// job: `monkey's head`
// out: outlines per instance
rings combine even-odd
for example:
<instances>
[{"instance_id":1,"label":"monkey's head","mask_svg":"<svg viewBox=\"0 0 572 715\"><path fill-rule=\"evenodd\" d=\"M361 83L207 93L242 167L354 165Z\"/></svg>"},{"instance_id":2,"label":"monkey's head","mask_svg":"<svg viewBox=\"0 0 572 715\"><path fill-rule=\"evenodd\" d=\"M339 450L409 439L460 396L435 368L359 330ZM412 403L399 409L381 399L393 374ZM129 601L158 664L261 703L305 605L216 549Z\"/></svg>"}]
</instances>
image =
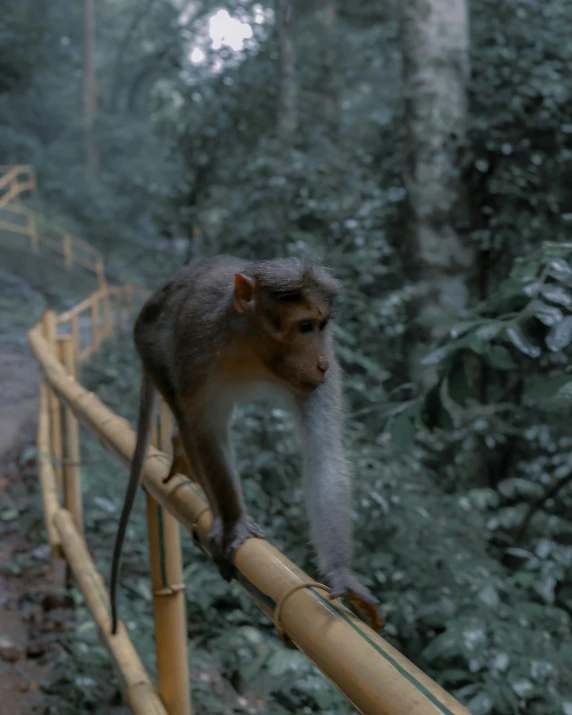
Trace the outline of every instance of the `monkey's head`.
<instances>
[{"instance_id":1,"label":"monkey's head","mask_svg":"<svg viewBox=\"0 0 572 715\"><path fill-rule=\"evenodd\" d=\"M324 382L329 367L332 348L332 341L327 328L339 289L337 281L323 268L306 266L296 259L280 259L248 265L243 272L235 275L234 292L234 308L248 320L251 335L256 339L258 352L264 363L280 381L285 382L296 392L311 392Z\"/></svg>"}]
</instances>

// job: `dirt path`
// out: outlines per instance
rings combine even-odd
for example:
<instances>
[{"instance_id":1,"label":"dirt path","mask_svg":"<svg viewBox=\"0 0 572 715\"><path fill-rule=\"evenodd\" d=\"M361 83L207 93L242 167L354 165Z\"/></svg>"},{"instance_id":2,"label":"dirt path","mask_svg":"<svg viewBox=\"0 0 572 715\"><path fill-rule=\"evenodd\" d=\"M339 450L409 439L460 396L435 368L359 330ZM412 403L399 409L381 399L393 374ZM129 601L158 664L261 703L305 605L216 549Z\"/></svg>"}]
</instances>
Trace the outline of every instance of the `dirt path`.
<instances>
[{"instance_id":1,"label":"dirt path","mask_svg":"<svg viewBox=\"0 0 572 715\"><path fill-rule=\"evenodd\" d=\"M20 349L6 340L8 346L0 348L0 458L17 445L22 428L37 413L38 385L38 371L36 363L24 346Z\"/></svg>"},{"instance_id":2,"label":"dirt path","mask_svg":"<svg viewBox=\"0 0 572 715\"><path fill-rule=\"evenodd\" d=\"M52 647L49 636L67 616L61 607L70 605L65 597L57 595L57 587L62 584L63 570L52 565L48 548L45 544L36 495L30 489L30 480L24 479L25 470L34 467L33 455L25 465L21 461L22 451L34 442L38 401L38 368L24 343L25 332L2 341L0 349L0 715L23 715L29 712L39 686L40 679L47 669Z\"/></svg>"},{"instance_id":3,"label":"dirt path","mask_svg":"<svg viewBox=\"0 0 572 715\"><path fill-rule=\"evenodd\" d=\"M76 691L95 687L78 680L79 669L68 664L72 658L68 634L73 633L75 616L71 596L65 590L65 567L62 561L53 563L47 543L34 452L38 405L39 370L27 344L27 331L47 307L62 310L69 308L94 288L63 269L55 260L48 263L30 261L19 245L11 245L2 234L0 246L0 715L18 715L81 712ZM94 711L107 714L125 711L103 695L106 687L97 685L102 708ZM91 342L90 317L85 313L80 316L79 329L82 347ZM110 699L116 689L111 683L106 694ZM61 671L71 679L64 682ZM46 270L51 277L46 281Z\"/></svg>"},{"instance_id":4,"label":"dirt path","mask_svg":"<svg viewBox=\"0 0 572 715\"><path fill-rule=\"evenodd\" d=\"M40 696L40 680L49 669L50 656L57 648L49 636L58 631L69 618L69 598L59 594L58 586L63 583L63 571L52 566L48 545L27 536L21 525L29 523L36 538L43 527L35 519L36 504L32 502L22 477L22 470L18 460L20 448L3 455L0 467L0 495L1 501L0 546L0 715L24 715L32 712L31 707ZM34 435L29 422L21 434L30 438Z\"/></svg>"}]
</instances>

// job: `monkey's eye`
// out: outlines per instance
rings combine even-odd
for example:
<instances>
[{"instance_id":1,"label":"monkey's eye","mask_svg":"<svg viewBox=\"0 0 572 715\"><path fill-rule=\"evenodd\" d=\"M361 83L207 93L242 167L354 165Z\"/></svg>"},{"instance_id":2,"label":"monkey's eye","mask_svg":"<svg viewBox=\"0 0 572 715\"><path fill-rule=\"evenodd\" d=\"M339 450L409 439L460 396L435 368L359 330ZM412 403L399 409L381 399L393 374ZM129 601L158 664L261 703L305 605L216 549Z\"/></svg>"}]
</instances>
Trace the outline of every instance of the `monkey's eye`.
<instances>
[{"instance_id":1,"label":"monkey's eye","mask_svg":"<svg viewBox=\"0 0 572 715\"><path fill-rule=\"evenodd\" d=\"M319 330L322 331L325 329L329 321L329 319L326 319L322 320L319 326Z\"/></svg>"},{"instance_id":2,"label":"monkey's eye","mask_svg":"<svg viewBox=\"0 0 572 715\"><path fill-rule=\"evenodd\" d=\"M303 320L298 322L298 324L300 332L305 333L311 332L313 329L313 321L309 320Z\"/></svg>"}]
</instances>

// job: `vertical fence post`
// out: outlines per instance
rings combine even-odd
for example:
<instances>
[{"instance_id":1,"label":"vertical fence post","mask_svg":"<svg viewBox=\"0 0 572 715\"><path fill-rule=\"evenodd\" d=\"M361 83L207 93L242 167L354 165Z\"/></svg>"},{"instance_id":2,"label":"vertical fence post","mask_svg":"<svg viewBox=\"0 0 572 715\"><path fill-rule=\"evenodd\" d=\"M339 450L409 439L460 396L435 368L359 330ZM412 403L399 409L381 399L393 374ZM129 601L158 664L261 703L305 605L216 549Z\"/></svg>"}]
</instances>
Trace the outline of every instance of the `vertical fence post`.
<instances>
[{"instance_id":1,"label":"vertical fence post","mask_svg":"<svg viewBox=\"0 0 572 715\"><path fill-rule=\"evenodd\" d=\"M50 418L50 443L52 455L55 461L54 470L56 474L58 486L61 488L63 484L62 455L62 423L61 406L59 401L52 389L48 387L48 399ZM57 326L55 312L48 310L43 313L42 320L43 330L44 336L52 351L57 355Z\"/></svg>"},{"instance_id":2,"label":"vertical fence post","mask_svg":"<svg viewBox=\"0 0 572 715\"><path fill-rule=\"evenodd\" d=\"M74 312L71 318L71 335L73 344L73 348L75 352L75 358L76 362L74 376L77 380L79 376L78 370L77 357L80 351L80 339L79 322L79 318L78 313Z\"/></svg>"},{"instance_id":3,"label":"vertical fence post","mask_svg":"<svg viewBox=\"0 0 572 715\"><path fill-rule=\"evenodd\" d=\"M29 217L29 232L31 243L31 248L34 253L38 253L39 247L38 233L37 232L36 217L35 213L32 213L28 215Z\"/></svg>"},{"instance_id":4,"label":"vertical fence post","mask_svg":"<svg viewBox=\"0 0 572 715\"><path fill-rule=\"evenodd\" d=\"M106 285L104 266L102 261L98 259L95 266L95 270L99 283L99 287L102 288Z\"/></svg>"},{"instance_id":5,"label":"vertical fence post","mask_svg":"<svg viewBox=\"0 0 572 715\"><path fill-rule=\"evenodd\" d=\"M169 715L191 715L191 697L189 677L187 645L187 627L184 588L182 581L182 562L179 525L176 519L158 505L151 496L147 495L147 511L154 613L158 679L158 691ZM171 447L171 415L166 405L161 402L160 421L160 448L168 452Z\"/></svg>"},{"instance_id":6,"label":"vertical fence post","mask_svg":"<svg viewBox=\"0 0 572 715\"><path fill-rule=\"evenodd\" d=\"M57 559L63 558L60 538L53 520L53 516L59 507L59 503L55 481L53 474L53 469L50 458L50 419L48 387L43 381L40 385L40 398L37 434L37 445L39 452L38 465L39 477L42 491L45 522L52 558Z\"/></svg>"},{"instance_id":7,"label":"vertical fence post","mask_svg":"<svg viewBox=\"0 0 572 715\"><path fill-rule=\"evenodd\" d=\"M67 233L63 235L63 249L65 260L66 269L71 270L73 266L73 253L72 249L71 236Z\"/></svg>"},{"instance_id":8,"label":"vertical fence post","mask_svg":"<svg viewBox=\"0 0 572 715\"><path fill-rule=\"evenodd\" d=\"M91 305L91 324L92 340L91 353L95 352L99 346L99 338L100 332L99 327L99 303L100 293L98 292L92 296Z\"/></svg>"},{"instance_id":9,"label":"vertical fence post","mask_svg":"<svg viewBox=\"0 0 572 715\"><path fill-rule=\"evenodd\" d=\"M65 423L65 438L63 448L63 478L65 506L71 513L79 533L83 534L83 526L81 488L79 465L80 459L79 428L77 419L70 408L64 407ZM69 375L75 378L77 355L76 345L72 336L62 336L57 339L61 362Z\"/></svg>"},{"instance_id":10,"label":"vertical fence post","mask_svg":"<svg viewBox=\"0 0 572 715\"><path fill-rule=\"evenodd\" d=\"M19 179L17 173L12 180L9 193L14 194L11 200L20 205L19 186Z\"/></svg>"},{"instance_id":11,"label":"vertical fence post","mask_svg":"<svg viewBox=\"0 0 572 715\"><path fill-rule=\"evenodd\" d=\"M106 285L103 291L103 301L104 323L103 334L106 338L111 335L113 331L111 316L110 301L110 294L109 289Z\"/></svg>"},{"instance_id":12,"label":"vertical fence post","mask_svg":"<svg viewBox=\"0 0 572 715\"><path fill-rule=\"evenodd\" d=\"M116 327L119 332L122 332L124 328L124 324L122 312L122 297L123 293L122 291L122 287L118 286L116 289L115 295L116 299L115 305L116 315Z\"/></svg>"}]
</instances>

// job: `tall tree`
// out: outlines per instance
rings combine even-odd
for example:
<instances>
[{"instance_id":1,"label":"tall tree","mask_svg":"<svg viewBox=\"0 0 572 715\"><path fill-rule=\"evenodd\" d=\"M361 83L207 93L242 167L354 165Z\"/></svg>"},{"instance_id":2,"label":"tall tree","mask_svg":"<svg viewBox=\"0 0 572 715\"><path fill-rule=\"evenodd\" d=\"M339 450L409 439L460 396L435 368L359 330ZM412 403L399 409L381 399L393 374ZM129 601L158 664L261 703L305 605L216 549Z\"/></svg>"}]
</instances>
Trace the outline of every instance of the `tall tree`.
<instances>
[{"instance_id":1,"label":"tall tree","mask_svg":"<svg viewBox=\"0 0 572 715\"><path fill-rule=\"evenodd\" d=\"M324 114L326 122L334 132L337 130L339 117L339 95L337 37L337 24L338 20L337 5L337 0L324 0L323 11L324 35L326 43L323 60L324 64Z\"/></svg>"},{"instance_id":2,"label":"tall tree","mask_svg":"<svg viewBox=\"0 0 572 715\"><path fill-rule=\"evenodd\" d=\"M146 2L136 5L129 24L125 33L119 43L113 67L112 78L112 86L110 100L110 106L113 111L117 111L119 107L119 100L122 84L125 58L135 35L140 25L146 18L156 0L146 0Z\"/></svg>"},{"instance_id":3,"label":"tall tree","mask_svg":"<svg viewBox=\"0 0 572 715\"><path fill-rule=\"evenodd\" d=\"M400 27L403 61L406 139L406 155L404 179L408 197L408 226L410 231L406 257L412 268L413 277L419 280L419 317L455 315L470 303L475 252L460 233L466 218L459 164L460 153L466 141L467 103L467 83L469 76L469 40L467 0L403 0ZM417 363L420 351L416 349L411 362Z\"/></svg>"},{"instance_id":4,"label":"tall tree","mask_svg":"<svg viewBox=\"0 0 572 715\"><path fill-rule=\"evenodd\" d=\"M94 125L97 108L97 87L95 67L95 25L93 0L84 0L83 5L83 93L84 119L84 146L86 167L88 174L92 179L97 176L98 168L98 155L94 129Z\"/></svg>"},{"instance_id":5,"label":"tall tree","mask_svg":"<svg viewBox=\"0 0 572 715\"><path fill-rule=\"evenodd\" d=\"M293 24L293 15L294 9L292 0L275 0L275 17L279 62L279 94L277 124L277 133L282 144L286 147L291 146L298 123L297 98L296 58L292 28Z\"/></svg>"},{"instance_id":6,"label":"tall tree","mask_svg":"<svg viewBox=\"0 0 572 715\"><path fill-rule=\"evenodd\" d=\"M294 0L275 0L275 24L278 55L278 96L276 126L278 141L278 150L275 159L275 169L277 174L284 176L290 168L291 154L298 126L298 93L296 63L296 54L294 42L293 28ZM275 191L268 217L272 232L279 245L284 246L287 240L289 232L288 210L289 204L287 184L275 184Z\"/></svg>"}]
</instances>

